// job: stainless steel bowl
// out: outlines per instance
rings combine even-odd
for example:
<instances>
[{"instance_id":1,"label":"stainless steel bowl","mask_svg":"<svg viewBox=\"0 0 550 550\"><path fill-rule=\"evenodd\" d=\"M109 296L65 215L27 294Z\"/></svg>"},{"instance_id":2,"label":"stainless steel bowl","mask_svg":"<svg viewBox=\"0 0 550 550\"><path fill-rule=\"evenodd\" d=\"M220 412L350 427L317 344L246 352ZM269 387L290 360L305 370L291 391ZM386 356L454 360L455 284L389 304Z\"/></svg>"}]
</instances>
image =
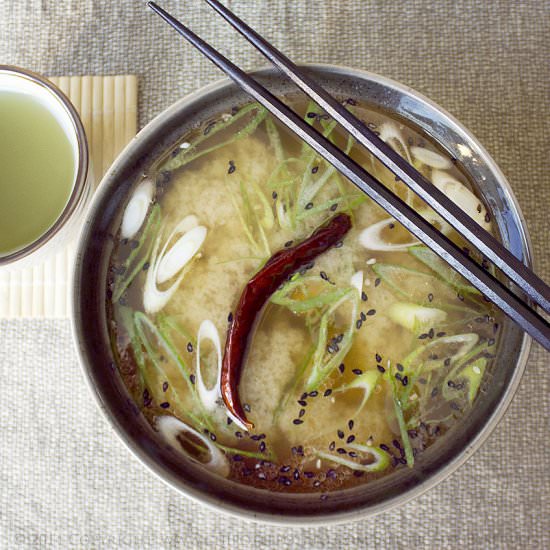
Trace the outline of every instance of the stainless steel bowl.
<instances>
[{"instance_id":1,"label":"stainless steel bowl","mask_svg":"<svg viewBox=\"0 0 550 550\"><path fill-rule=\"evenodd\" d=\"M189 129L205 119L248 101L247 97L228 80L222 80L181 99L146 126L122 153L106 175L96 195L79 243L73 290L73 329L85 375L101 409L123 442L152 472L181 493L215 509L245 518L280 524L324 524L353 520L383 511L417 496L448 476L480 446L500 420L518 387L526 362L531 340L511 322L504 323L498 352L501 358L490 373L483 395L463 422L420 455L413 469L404 468L369 484L333 493L322 502L317 494L287 494L268 492L216 477L191 463L184 463L159 440L130 398L117 371L109 338L106 310L106 286L108 262L114 244L110 237L118 226L122 209L139 174ZM531 264L530 244L524 221L508 183L489 155L471 134L451 116L428 99L407 87L372 73L337 66L309 65L307 69L317 81L339 98L353 97L398 114L426 132L456 158L479 186L481 194L491 207L504 244L525 263ZM290 83L273 70L265 69L253 74L270 89L280 95L295 93Z\"/></svg>"}]
</instances>

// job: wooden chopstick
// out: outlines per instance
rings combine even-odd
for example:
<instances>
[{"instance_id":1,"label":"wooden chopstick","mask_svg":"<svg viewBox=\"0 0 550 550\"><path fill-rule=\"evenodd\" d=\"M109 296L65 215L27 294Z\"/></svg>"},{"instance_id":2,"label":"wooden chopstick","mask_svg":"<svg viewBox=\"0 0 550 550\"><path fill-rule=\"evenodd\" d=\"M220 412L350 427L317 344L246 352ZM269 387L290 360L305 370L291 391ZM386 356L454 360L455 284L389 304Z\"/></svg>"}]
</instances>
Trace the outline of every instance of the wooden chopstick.
<instances>
[{"instance_id":1,"label":"wooden chopstick","mask_svg":"<svg viewBox=\"0 0 550 550\"><path fill-rule=\"evenodd\" d=\"M479 226L475 221L421 174L332 96L297 67L293 62L217 0L204 0L237 30L269 60L288 76L293 82L342 126L358 141L430 206L477 250L510 278L529 298L538 303L541 308L550 314L550 288L510 252L492 235Z\"/></svg>"},{"instance_id":2,"label":"wooden chopstick","mask_svg":"<svg viewBox=\"0 0 550 550\"><path fill-rule=\"evenodd\" d=\"M176 30L180 34L207 57L276 118L311 147L408 230L449 264L491 301L544 347L550 351L550 326L547 321L488 272L483 269L462 250L434 227L400 198L369 174L365 170L257 82L172 16L153 2L147 2L149 6Z\"/></svg>"}]
</instances>

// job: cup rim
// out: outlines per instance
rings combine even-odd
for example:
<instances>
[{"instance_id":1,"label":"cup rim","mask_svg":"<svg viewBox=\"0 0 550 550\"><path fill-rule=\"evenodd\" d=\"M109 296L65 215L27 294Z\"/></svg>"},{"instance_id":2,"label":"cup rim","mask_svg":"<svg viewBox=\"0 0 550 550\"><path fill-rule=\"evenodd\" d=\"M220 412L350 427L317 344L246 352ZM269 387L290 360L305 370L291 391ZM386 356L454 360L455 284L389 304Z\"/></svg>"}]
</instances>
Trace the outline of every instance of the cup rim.
<instances>
[{"instance_id":1,"label":"cup rim","mask_svg":"<svg viewBox=\"0 0 550 550\"><path fill-rule=\"evenodd\" d=\"M221 512L245 520L274 525L296 527L340 524L375 515L413 500L444 480L466 461L487 439L503 416L518 388L528 360L532 339L524 333L512 375L489 419L461 451L438 470L414 486L383 502L367 507L363 506L355 509L305 516L293 516L247 509L233 502L223 501L218 497L185 484L181 479L153 460L138 443L126 431L117 417L109 411L100 389L95 383L90 363L80 337L82 330L80 319L79 289L77 283L82 266L82 256L79 252L75 266L73 293L73 313L71 321L74 340L86 381L102 413L119 438L135 457L163 482L188 498L217 512ZM532 265L532 247L525 220L508 182L492 158L470 131L439 105L410 87L388 78L369 71L337 65L309 63L299 64L307 69L350 79L354 77L372 81L410 96L442 115L451 126L475 145L498 181L501 188L514 208L521 235L521 242L525 263ZM229 78L222 78L181 98L155 117L138 133L134 141L128 144L105 175L102 183L116 178L117 173L137 143L143 141L161 125L169 121L178 111L202 97L232 84ZM97 209L102 199L108 192L108 184L100 185L89 212L86 224L80 236L79 251L82 250L88 228L97 214ZM271 76L276 72L271 66L250 72L254 77Z\"/></svg>"},{"instance_id":2,"label":"cup rim","mask_svg":"<svg viewBox=\"0 0 550 550\"><path fill-rule=\"evenodd\" d=\"M69 221L77 209L85 192L89 167L89 149L83 124L77 111L67 96L56 86L46 78L32 71L15 66L0 64L0 74L8 74L14 77L25 79L47 90L61 105L67 113L76 137L77 143L76 174L72 185L72 189L67 202L55 221L46 232L30 243L17 250L6 255L0 256L0 268L10 265L29 256L41 248L53 238Z\"/></svg>"}]
</instances>

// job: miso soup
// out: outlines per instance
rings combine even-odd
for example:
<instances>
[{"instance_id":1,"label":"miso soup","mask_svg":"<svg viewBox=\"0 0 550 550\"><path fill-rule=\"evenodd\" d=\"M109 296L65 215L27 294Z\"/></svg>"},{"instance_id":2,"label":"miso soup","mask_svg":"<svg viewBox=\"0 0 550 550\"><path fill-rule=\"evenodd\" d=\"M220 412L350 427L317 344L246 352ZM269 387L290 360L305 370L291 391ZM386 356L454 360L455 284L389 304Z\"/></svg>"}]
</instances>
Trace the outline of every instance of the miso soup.
<instances>
[{"instance_id":1,"label":"miso soup","mask_svg":"<svg viewBox=\"0 0 550 550\"><path fill-rule=\"evenodd\" d=\"M321 492L362 484L402 468L414 468L424 450L448 432L474 405L490 372L499 333L500 314L476 290L299 140L282 128L258 105L250 104L206 122L183 138L145 173L138 176L123 213L111 262L107 300L119 370L136 404L164 442L185 460L198 462L222 476L274 491ZM492 231L491 215L453 159L414 127L350 99L345 103L383 139L485 228ZM238 333L239 309L261 279L278 258L300 253L309 239L338 216L352 224L346 234L292 272L261 301L251 330ZM464 246L450 226L357 144L338 131L333 120L313 105L295 102L293 108L460 246ZM250 425L227 406L225 375L233 368L233 395ZM226 340L230 334L239 364L231 364Z\"/></svg>"}]
</instances>

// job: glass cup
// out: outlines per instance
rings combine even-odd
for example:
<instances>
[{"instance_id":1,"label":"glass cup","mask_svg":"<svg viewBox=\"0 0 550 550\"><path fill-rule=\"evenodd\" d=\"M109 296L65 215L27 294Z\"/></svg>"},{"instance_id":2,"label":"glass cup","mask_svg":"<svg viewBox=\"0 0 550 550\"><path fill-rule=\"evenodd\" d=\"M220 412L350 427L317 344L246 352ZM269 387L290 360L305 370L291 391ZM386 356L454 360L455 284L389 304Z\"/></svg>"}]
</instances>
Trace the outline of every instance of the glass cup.
<instances>
[{"instance_id":1,"label":"glass cup","mask_svg":"<svg viewBox=\"0 0 550 550\"><path fill-rule=\"evenodd\" d=\"M74 237L79 227L78 222L82 220L86 206L92 194L92 185L91 168L87 141L83 125L76 110L67 97L55 86L45 78L32 72L14 66L0 65L0 92L9 92L30 96L49 111L67 137L72 149L75 170L68 199L55 220L38 238L13 251L0 255L0 269L9 268L22 268L40 261L60 248ZM20 223L26 223L23 217Z\"/></svg>"}]
</instances>

